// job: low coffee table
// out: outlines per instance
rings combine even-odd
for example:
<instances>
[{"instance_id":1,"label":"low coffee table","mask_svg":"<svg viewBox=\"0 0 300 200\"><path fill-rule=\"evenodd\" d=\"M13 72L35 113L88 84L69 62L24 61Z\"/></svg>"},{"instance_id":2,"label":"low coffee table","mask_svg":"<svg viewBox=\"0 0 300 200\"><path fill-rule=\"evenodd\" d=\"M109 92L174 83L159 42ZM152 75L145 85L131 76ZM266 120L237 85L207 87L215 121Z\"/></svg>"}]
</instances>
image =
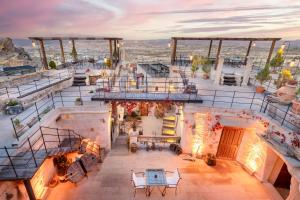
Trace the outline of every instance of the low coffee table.
<instances>
[{"instance_id":1,"label":"low coffee table","mask_svg":"<svg viewBox=\"0 0 300 200\"><path fill-rule=\"evenodd\" d=\"M156 187L159 189L163 197L165 194L165 192L167 184L165 173L165 170L163 169L146 169L145 175L146 177L146 192L147 196L150 196L153 189ZM163 191L160 190L160 187L164 187ZM151 189L152 186L152 191Z\"/></svg>"}]
</instances>

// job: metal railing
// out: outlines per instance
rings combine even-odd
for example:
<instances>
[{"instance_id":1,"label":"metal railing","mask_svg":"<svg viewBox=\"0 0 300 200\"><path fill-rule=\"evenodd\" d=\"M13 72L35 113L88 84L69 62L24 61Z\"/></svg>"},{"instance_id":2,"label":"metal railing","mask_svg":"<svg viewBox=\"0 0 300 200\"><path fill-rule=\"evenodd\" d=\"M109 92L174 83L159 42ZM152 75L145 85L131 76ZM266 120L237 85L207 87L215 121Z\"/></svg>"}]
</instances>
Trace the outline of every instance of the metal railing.
<instances>
[{"instance_id":1,"label":"metal railing","mask_svg":"<svg viewBox=\"0 0 300 200\"><path fill-rule=\"evenodd\" d=\"M36 91L42 90L44 88L48 87L53 84L55 84L72 76L72 74L64 72L61 72L56 74L47 76L43 76L42 80L35 80L29 83L25 84L21 86L12 87L8 87L0 88L0 96L2 96L2 95L8 98L19 98L23 96L25 96L32 93Z\"/></svg>"},{"instance_id":2,"label":"metal railing","mask_svg":"<svg viewBox=\"0 0 300 200\"><path fill-rule=\"evenodd\" d=\"M46 127L39 127L36 131L20 144L16 147L6 147L0 148L0 179L23 178L31 178L34 174L37 169L49 155L54 155L61 152L62 148L68 148L69 151L76 150L75 147L74 138L81 142L83 138L73 130L67 129L62 129Z\"/></svg>"}]
</instances>

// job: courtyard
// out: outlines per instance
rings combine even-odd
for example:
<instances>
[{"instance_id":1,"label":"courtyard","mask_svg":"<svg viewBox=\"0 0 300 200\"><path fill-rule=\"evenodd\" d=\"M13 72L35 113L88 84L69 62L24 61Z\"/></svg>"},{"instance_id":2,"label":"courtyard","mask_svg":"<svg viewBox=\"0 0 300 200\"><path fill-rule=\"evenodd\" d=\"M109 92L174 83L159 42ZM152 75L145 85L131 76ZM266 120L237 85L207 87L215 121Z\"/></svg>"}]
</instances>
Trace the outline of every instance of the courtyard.
<instances>
[{"instance_id":1,"label":"courtyard","mask_svg":"<svg viewBox=\"0 0 300 200\"><path fill-rule=\"evenodd\" d=\"M260 182L255 177L250 175L235 161L217 160L217 165L213 167L206 165L203 160L189 161L183 159L188 156L184 155L178 156L166 149L162 151L149 151L141 150L134 154L128 152L124 144L117 140L113 146L112 150L107 156L102 164L97 165L97 169L87 175L89 176L76 185L69 182L63 183L59 183L50 193L47 198L49 200L82 200L86 199L90 200L94 200L141 199L155 199L210 200L226 199L227 200L268 200L279 199L268 185ZM163 197L157 188L154 189L150 197L146 197L144 190L138 190L134 199L133 188L131 182L131 172L132 168L136 172L142 172L148 168L163 168L166 170L175 170L177 167L181 175L182 179L179 183L178 190L176 196L174 189L167 189L167 194Z\"/></svg>"}]
</instances>

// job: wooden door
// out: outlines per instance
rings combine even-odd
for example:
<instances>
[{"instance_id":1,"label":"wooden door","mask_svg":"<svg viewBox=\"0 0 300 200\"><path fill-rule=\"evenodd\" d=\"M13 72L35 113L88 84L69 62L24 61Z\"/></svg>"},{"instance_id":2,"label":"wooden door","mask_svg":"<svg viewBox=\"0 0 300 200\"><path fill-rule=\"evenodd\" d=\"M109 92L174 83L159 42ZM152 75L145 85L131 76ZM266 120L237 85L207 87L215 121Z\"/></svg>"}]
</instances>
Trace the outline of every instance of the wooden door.
<instances>
[{"instance_id":1,"label":"wooden door","mask_svg":"<svg viewBox=\"0 0 300 200\"><path fill-rule=\"evenodd\" d=\"M279 174L274 184L275 187L281 188L290 189L291 180L291 176L289 172L288 171L287 166L288 165L284 164L281 169Z\"/></svg>"},{"instance_id":2,"label":"wooden door","mask_svg":"<svg viewBox=\"0 0 300 200\"><path fill-rule=\"evenodd\" d=\"M244 129L243 128L229 127L224 127L222 133L219 144L217 154L218 159L219 158L235 160L239 147L240 144L244 133Z\"/></svg>"}]
</instances>

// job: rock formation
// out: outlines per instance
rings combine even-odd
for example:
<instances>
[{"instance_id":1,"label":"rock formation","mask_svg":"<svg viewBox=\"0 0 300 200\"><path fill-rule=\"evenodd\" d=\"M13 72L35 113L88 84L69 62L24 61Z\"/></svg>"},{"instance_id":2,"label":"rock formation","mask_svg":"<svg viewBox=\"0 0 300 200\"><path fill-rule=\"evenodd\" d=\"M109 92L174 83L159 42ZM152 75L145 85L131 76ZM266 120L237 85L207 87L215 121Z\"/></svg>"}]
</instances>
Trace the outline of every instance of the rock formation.
<instances>
[{"instance_id":1,"label":"rock formation","mask_svg":"<svg viewBox=\"0 0 300 200\"><path fill-rule=\"evenodd\" d=\"M5 39L0 39L0 66L11 66L30 65L32 62L32 60L30 56L24 49L25 48L16 48L13 43L11 38L3 38Z\"/></svg>"}]
</instances>

